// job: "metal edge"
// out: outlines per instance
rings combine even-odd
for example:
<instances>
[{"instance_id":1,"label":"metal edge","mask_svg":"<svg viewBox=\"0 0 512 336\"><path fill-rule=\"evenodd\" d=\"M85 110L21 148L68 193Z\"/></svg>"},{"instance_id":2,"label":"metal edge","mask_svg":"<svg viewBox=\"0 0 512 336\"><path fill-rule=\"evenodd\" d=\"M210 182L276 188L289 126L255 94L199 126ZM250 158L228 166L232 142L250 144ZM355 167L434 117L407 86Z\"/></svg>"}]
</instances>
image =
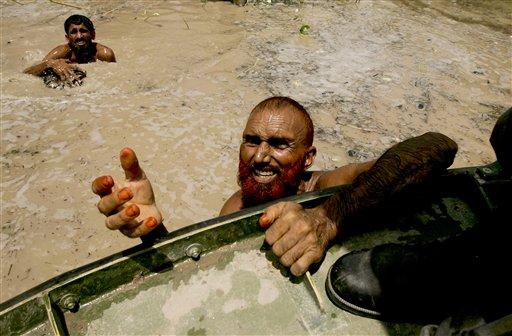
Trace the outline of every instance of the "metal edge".
<instances>
[{"instance_id":1,"label":"metal edge","mask_svg":"<svg viewBox=\"0 0 512 336\"><path fill-rule=\"evenodd\" d=\"M157 249L174 242L216 227L225 225L260 214L265 209L272 204L284 201L291 201L303 203L327 197L334 194L346 186L337 186L329 188L310 192L281 199L254 207L246 209L227 215L200 222L171 232L161 239L157 240L152 244L147 244L143 243L66 272L48 280L4 302L0 304L0 316L31 300L40 296L42 292L49 292L70 282L94 272L110 266L149 251L153 249Z\"/></svg>"}]
</instances>

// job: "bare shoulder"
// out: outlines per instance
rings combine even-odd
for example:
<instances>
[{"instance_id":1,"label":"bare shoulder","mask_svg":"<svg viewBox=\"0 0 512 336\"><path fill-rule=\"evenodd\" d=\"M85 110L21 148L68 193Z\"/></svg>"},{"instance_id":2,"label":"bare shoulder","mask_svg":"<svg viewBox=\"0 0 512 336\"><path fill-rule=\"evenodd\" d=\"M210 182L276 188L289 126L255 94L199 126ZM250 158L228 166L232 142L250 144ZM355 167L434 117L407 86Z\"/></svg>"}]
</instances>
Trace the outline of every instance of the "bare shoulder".
<instances>
[{"instance_id":1,"label":"bare shoulder","mask_svg":"<svg viewBox=\"0 0 512 336\"><path fill-rule=\"evenodd\" d=\"M241 210L243 206L242 198L242 194L241 190L239 190L236 192L226 201L221 210L219 216L225 215Z\"/></svg>"},{"instance_id":2,"label":"bare shoulder","mask_svg":"<svg viewBox=\"0 0 512 336\"><path fill-rule=\"evenodd\" d=\"M108 62L116 62L115 54L114 53L112 49L104 45L97 43L96 48L96 56L97 60Z\"/></svg>"},{"instance_id":3,"label":"bare shoulder","mask_svg":"<svg viewBox=\"0 0 512 336\"><path fill-rule=\"evenodd\" d=\"M68 44L64 44L58 46L53 49L47 54L43 60L44 61L50 60L53 59L70 59L71 51L71 50Z\"/></svg>"},{"instance_id":4,"label":"bare shoulder","mask_svg":"<svg viewBox=\"0 0 512 336\"><path fill-rule=\"evenodd\" d=\"M353 182L355 178L372 167L376 161L376 160L366 162L362 163L354 163L343 166L330 171L316 172L314 173L318 173L316 179L313 175L314 185L312 186L312 190L322 189L338 185L348 184Z\"/></svg>"}]
</instances>

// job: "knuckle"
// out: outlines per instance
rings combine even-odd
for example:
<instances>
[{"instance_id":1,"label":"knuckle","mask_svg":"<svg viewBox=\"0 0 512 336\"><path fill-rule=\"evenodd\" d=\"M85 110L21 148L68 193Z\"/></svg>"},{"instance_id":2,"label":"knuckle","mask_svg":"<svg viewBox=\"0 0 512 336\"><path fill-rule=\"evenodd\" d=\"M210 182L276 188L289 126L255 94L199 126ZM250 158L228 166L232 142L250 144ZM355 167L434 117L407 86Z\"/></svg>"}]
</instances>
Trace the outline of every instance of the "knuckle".
<instances>
[{"instance_id":1,"label":"knuckle","mask_svg":"<svg viewBox=\"0 0 512 336\"><path fill-rule=\"evenodd\" d=\"M297 222L296 227L297 232L303 235L304 235L310 232L311 230L311 224L305 221L301 220Z\"/></svg>"},{"instance_id":2,"label":"knuckle","mask_svg":"<svg viewBox=\"0 0 512 336\"><path fill-rule=\"evenodd\" d=\"M299 260L298 260L296 264L297 264L298 269L302 271L303 274L308 268L311 265L312 261L312 260L308 258L304 258Z\"/></svg>"},{"instance_id":3,"label":"knuckle","mask_svg":"<svg viewBox=\"0 0 512 336\"><path fill-rule=\"evenodd\" d=\"M285 254L287 255L283 255L280 259L281 264L287 267L289 267L293 264L293 260L289 254Z\"/></svg>"},{"instance_id":4,"label":"knuckle","mask_svg":"<svg viewBox=\"0 0 512 336\"><path fill-rule=\"evenodd\" d=\"M294 276L299 276L305 273L309 265L305 266L304 267L304 262L303 262L300 260L296 262L291 266L290 270Z\"/></svg>"},{"instance_id":5,"label":"knuckle","mask_svg":"<svg viewBox=\"0 0 512 336\"><path fill-rule=\"evenodd\" d=\"M323 252L318 248L314 248L309 255L310 256L308 265L315 263L321 260L323 256Z\"/></svg>"},{"instance_id":6,"label":"knuckle","mask_svg":"<svg viewBox=\"0 0 512 336\"><path fill-rule=\"evenodd\" d=\"M282 216L284 220L288 222L292 222L292 223L296 221L297 219L297 213L292 211L288 211Z\"/></svg>"},{"instance_id":7,"label":"knuckle","mask_svg":"<svg viewBox=\"0 0 512 336\"><path fill-rule=\"evenodd\" d=\"M281 257L283 254L282 248L279 244L275 244L272 246L272 250L274 254L278 257Z\"/></svg>"},{"instance_id":8,"label":"knuckle","mask_svg":"<svg viewBox=\"0 0 512 336\"><path fill-rule=\"evenodd\" d=\"M293 202L285 201L287 202L282 202L284 208L288 208L292 206L293 206L294 203Z\"/></svg>"},{"instance_id":9,"label":"knuckle","mask_svg":"<svg viewBox=\"0 0 512 336\"><path fill-rule=\"evenodd\" d=\"M115 228L113 224L112 223L112 216L105 218L105 224L107 228L111 230L115 230Z\"/></svg>"},{"instance_id":10,"label":"knuckle","mask_svg":"<svg viewBox=\"0 0 512 336\"><path fill-rule=\"evenodd\" d=\"M280 203L275 204L271 205L266 209L265 213L266 212L273 211L277 211L279 209Z\"/></svg>"},{"instance_id":11,"label":"knuckle","mask_svg":"<svg viewBox=\"0 0 512 336\"><path fill-rule=\"evenodd\" d=\"M272 232L267 231L265 235L265 240L269 245L273 245L275 243L276 239L275 237L272 233Z\"/></svg>"},{"instance_id":12,"label":"knuckle","mask_svg":"<svg viewBox=\"0 0 512 336\"><path fill-rule=\"evenodd\" d=\"M97 207L101 214L102 213L104 215L108 215L108 211L106 210L105 203L105 198L101 198L99 202L97 203Z\"/></svg>"},{"instance_id":13,"label":"knuckle","mask_svg":"<svg viewBox=\"0 0 512 336\"><path fill-rule=\"evenodd\" d=\"M286 208L290 211L296 211L302 208L300 205L294 202L288 202L290 201L286 202Z\"/></svg>"},{"instance_id":14,"label":"knuckle","mask_svg":"<svg viewBox=\"0 0 512 336\"><path fill-rule=\"evenodd\" d=\"M285 231L287 230L283 230L282 223L283 222L274 222L274 224L266 231L265 236L266 241L271 245L272 245L278 240L281 235L280 233Z\"/></svg>"},{"instance_id":15,"label":"knuckle","mask_svg":"<svg viewBox=\"0 0 512 336\"><path fill-rule=\"evenodd\" d=\"M305 242L309 245L317 246L318 245L318 241L315 235L311 234L310 234L305 237Z\"/></svg>"}]
</instances>

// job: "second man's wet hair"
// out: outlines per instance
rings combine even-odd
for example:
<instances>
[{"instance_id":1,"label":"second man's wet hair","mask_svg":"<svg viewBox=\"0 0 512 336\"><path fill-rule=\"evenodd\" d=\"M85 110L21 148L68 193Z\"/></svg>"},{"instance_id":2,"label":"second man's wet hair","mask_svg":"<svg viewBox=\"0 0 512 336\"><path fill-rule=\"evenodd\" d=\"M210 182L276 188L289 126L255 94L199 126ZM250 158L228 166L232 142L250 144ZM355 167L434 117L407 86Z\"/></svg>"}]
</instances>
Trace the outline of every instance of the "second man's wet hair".
<instances>
[{"instance_id":1,"label":"second man's wet hair","mask_svg":"<svg viewBox=\"0 0 512 336\"><path fill-rule=\"evenodd\" d=\"M91 20L88 18L82 15L75 14L67 18L64 24L65 33L68 34L68 30L71 24L80 25L80 24L84 24L86 28L90 31L95 31L94 26Z\"/></svg>"},{"instance_id":2,"label":"second man's wet hair","mask_svg":"<svg viewBox=\"0 0 512 336\"><path fill-rule=\"evenodd\" d=\"M312 145L314 136L314 128L312 120L309 114L306 110L301 104L294 100L288 97L279 96L275 96L264 100L255 106L251 113L268 109L289 109L289 111L294 111L298 112L303 116L305 123L306 129L306 133L304 143L308 147Z\"/></svg>"}]
</instances>

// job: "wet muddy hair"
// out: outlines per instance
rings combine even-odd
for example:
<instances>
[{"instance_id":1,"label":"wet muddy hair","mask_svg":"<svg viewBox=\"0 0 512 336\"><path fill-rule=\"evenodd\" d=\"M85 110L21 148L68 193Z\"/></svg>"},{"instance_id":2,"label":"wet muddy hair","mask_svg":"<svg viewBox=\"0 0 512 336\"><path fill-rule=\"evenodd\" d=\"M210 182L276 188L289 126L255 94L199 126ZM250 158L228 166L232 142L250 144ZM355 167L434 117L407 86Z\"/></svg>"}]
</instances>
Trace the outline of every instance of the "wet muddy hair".
<instances>
[{"instance_id":1,"label":"wet muddy hair","mask_svg":"<svg viewBox=\"0 0 512 336\"><path fill-rule=\"evenodd\" d=\"M91 20L88 18L82 15L75 14L67 18L64 24L65 33L68 34L68 30L71 24L80 25L80 24L84 24L86 28L90 30L91 31L95 31L94 26Z\"/></svg>"},{"instance_id":2,"label":"wet muddy hair","mask_svg":"<svg viewBox=\"0 0 512 336\"><path fill-rule=\"evenodd\" d=\"M251 114L256 112L261 111L268 109L293 111L301 113L304 119L306 128L306 135L304 140L304 144L308 147L313 144L314 132L314 128L312 120L309 114L306 110L301 104L294 100L288 97L280 96L276 96L265 99L261 102L255 106L251 113Z\"/></svg>"}]
</instances>

